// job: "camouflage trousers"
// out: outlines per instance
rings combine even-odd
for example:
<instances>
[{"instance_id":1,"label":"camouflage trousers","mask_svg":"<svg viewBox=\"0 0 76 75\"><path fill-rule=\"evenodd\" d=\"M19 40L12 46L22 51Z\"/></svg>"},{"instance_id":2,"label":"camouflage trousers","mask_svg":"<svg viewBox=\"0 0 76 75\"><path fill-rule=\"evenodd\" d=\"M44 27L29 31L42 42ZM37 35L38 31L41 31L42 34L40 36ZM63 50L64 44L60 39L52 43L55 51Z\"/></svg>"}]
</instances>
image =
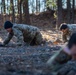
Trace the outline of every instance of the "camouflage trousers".
<instances>
[{"instance_id":1,"label":"camouflage trousers","mask_svg":"<svg viewBox=\"0 0 76 75\"><path fill-rule=\"evenodd\" d=\"M24 40L24 42L28 43L26 44L35 45L40 45L41 44L43 40L42 36L40 32L36 32L36 34L31 36L29 36L29 35L25 33L23 34ZM26 35L27 35L27 36L26 37Z\"/></svg>"},{"instance_id":2,"label":"camouflage trousers","mask_svg":"<svg viewBox=\"0 0 76 75\"><path fill-rule=\"evenodd\" d=\"M66 62L67 64L67 61L71 60L71 56L66 53L62 50L59 51L52 56L47 62L46 64L50 70L52 72L56 72L60 69L65 65Z\"/></svg>"}]
</instances>

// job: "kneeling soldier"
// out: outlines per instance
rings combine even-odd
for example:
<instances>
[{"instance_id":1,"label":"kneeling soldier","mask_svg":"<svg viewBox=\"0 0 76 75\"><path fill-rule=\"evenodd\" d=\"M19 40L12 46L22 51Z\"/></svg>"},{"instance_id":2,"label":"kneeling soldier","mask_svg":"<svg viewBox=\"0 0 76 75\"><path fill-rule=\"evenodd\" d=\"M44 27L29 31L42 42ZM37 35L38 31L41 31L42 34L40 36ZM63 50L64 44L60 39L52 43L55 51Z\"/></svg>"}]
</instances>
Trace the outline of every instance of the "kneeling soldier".
<instances>
[{"instance_id":1,"label":"kneeling soldier","mask_svg":"<svg viewBox=\"0 0 76 75\"><path fill-rule=\"evenodd\" d=\"M62 35L64 43L67 42L71 35L75 32L76 32L76 24L69 24L63 23L62 25L61 23L60 29L63 33L63 35Z\"/></svg>"},{"instance_id":2,"label":"kneeling soldier","mask_svg":"<svg viewBox=\"0 0 76 75\"><path fill-rule=\"evenodd\" d=\"M35 27L36 26L31 26L24 24L13 24L9 21L6 21L4 25L4 28L9 32L8 36L3 43L4 46L9 43L9 42L12 38L14 36L18 37L17 38L17 45L20 46L24 43L22 42L26 42L27 45L40 45L42 42L43 41L42 36L40 32L39 28Z\"/></svg>"}]
</instances>

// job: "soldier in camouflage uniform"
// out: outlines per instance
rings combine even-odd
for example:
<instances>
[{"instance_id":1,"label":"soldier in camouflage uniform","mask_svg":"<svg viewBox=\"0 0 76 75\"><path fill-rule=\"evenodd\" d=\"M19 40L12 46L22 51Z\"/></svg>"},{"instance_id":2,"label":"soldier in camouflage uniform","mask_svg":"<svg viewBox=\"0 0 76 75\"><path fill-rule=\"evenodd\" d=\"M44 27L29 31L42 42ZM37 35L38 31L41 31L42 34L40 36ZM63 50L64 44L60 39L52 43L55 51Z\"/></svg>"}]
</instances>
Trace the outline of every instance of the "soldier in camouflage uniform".
<instances>
[{"instance_id":1,"label":"soldier in camouflage uniform","mask_svg":"<svg viewBox=\"0 0 76 75\"><path fill-rule=\"evenodd\" d=\"M72 58L72 60L68 61L61 69L60 68L57 75L76 75L76 33L74 33L71 37L69 41L70 44L69 45Z\"/></svg>"},{"instance_id":2,"label":"soldier in camouflage uniform","mask_svg":"<svg viewBox=\"0 0 76 75\"><path fill-rule=\"evenodd\" d=\"M56 75L74 75L76 72L75 71L76 71L76 33L73 33L67 45L67 47L64 48L63 49L61 48L61 50L60 50L47 61L47 66L49 67L51 72L56 72L57 74ZM74 73L74 74L71 74L71 73ZM73 59L71 60L71 59ZM72 65L70 66L70 65ZM68 73L66 74L66 73ZM68 62L69 61L69 62ZM67 62L68 62L68 63ZM67 64L66 63L67 63ZM74 66L75 65L75 66Z\"/></svg>"},{"instance_id":3,"label":"soldier in camouflage uniform","mask_svg":"<svg viewBox=\"0 0 76 75\"><path fill-rule=\"evenodd\" d=\"M13 24L9 21L6 21L4 25L4 28L9 32L8 36L3 43L3 45L4 45L8 44L10 40L11 40L13 36L16 36L17 38L17 45L20 46L24 43L22 42L25 42L27 46L28 45L40 45L41 44L43 39L42 40L42 36L40 32L39 28L35 27L36 26L31 26L24 24Z\"/></svg>"},{"instance_id":4,"label":"soldier in camouflage uniform","mask_svg":"<svg viewBox=\"0 0 76 75\"><path fill-rule=\"evenodd\" d=\"M63 23L60 25L60 29L63 33L62 38L63 36L63 41L66 42L67 42L71 35L75 32L76 32L76 24L69 24Z\"/></svg>"}]
</instances>

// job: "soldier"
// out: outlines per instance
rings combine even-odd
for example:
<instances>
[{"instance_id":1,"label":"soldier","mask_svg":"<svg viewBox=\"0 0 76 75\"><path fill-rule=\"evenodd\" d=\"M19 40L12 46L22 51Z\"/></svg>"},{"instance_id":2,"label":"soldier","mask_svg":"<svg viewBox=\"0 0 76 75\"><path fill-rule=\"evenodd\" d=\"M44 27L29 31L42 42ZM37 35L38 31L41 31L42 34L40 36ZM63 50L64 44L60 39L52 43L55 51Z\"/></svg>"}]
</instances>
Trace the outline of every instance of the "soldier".
<instances>
[{"instance_id":1,"label":"soldier","mask_svg":"<svg viewBox=\"0 0 76 75\"><path fill-rule=\"evenodd\" d=\"M63 33L63 35L62 35L64 43L68 41L68 40L72 34L72 33L76 32L76 24L70 24L62 23L60 27L60 31L64 32Z\"/></svg>"},{"instance_id":2,"label":"soldier","mask_svg":"<svg viewBox=\"0 0 76 75\"><path fill-rule=\"evenodd\" d=\"M47 61L47 64L46 64L50 69L51 72L55 72L55 73L58 73L58 75L66 75L66 73L68 73L67 75L73 75L76 74L75 70L76 71L76 33L73 33L66 47L58 51L55 55L54 55ZM71 73L74 73L74 74L71 74ZM75 60L75 61L72 61ZM74 67L75 64L75 67ZM70 65L72 65L70 66ZM72 59L72 60L71 59ZM71 60L71 61L70 61ZM69 61L69 62L68 61ZM68 62L68 63L67 62ZM67 64L66 63L67 63ZM66 65L65 64L66 64ZM67 65L68 64L68 65ZM65 67L64 66L65 66ZM69 70L69 71L68 71ZM57 74L56 74L57 75Z\"/></svg>"},{"instance_id":3,"label":"soldier","mask_svg":"<svg viewBox=\"0 0 76 75\"><path fill-rule=\"evenodd\" d=\"M68 61L65 65L63 65L65 66L60 69L59 70L57 75L76 75L76 33L74 33L71 37L69 41L70 44L69 45L71 53L72 59L73 60Z\"/></svg>"},{"instance_id":4,"label":"soldier","mask_svg":"<svg viewBox=\"0 0 76 75\"><path fill-rule=\"evenodd\" d=\"M6 21L4 25L4 28L9 32L8 36L3 43L3 47L4 46L9 43L9 42L12 38L14 36L18 37L17 38L17 45L20 46L23 44L24 41L26 44L27 45L40 45L42 42L43 41L42 36L40 32L39 28L35 27L36 26L31 26L24 24L13 24L9 21Z\"/></svg>"}]
</instances>

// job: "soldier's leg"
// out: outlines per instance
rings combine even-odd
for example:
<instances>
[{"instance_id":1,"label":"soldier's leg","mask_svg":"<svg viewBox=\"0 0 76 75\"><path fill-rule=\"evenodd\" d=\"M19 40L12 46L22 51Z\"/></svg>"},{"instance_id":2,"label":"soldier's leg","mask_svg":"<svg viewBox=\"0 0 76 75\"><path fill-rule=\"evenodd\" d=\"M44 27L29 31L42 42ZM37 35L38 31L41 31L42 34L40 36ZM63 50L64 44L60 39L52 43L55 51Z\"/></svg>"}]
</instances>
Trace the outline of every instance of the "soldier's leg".
<instances>
[{"instance_id":1,"label":"soldier's leg","mask_svg":"<svg viewBox=\"0 0 76 75\"><path fill-rule=\"evenodd\" d=\"M31 46L35 45L35 37L33 35L30 39L29 37L28 40L26 43L27 45L31 45Z\"/></svg>"},{"instance_id":2,"label":"soldier's leg","mask_svg":"<svg viewBox=\"0 0 76 75\"><path fill-rule=\"evenodd\" d=\"M43 41L42 34L39 32L37 32L35 38L36 45L40 45Z\"/></svg>"},{"instance_id":3,"label":"soldier's leg","mask_svg":"<svg viewBox=\"0 0 76 75\"><path fill-rule=\"evenodd\" d=\"M30 34L26 34L25 30L23 36L24 37L24 41L28 47L28 45L34 45L35 41L34 43L35 39L35 34L33 34L33 36L28 35ZM27 35L29 36L26 36Z\"/></svg>"},{"instance_id":4,"label":"soldier's leg","mask_svg":"<svg viewBox=\"0 0 76 75\"><path fill-rule=\"evenodd\" d=\"M24 38L24 42L25 42L27 46L32 45L32 46L36 43L34 42L35 40L35 36L30 36L32 37L28 37Z\"/></svg>"},{"instance_id":5,"label":"soldier's leg","mask_svg":"<svg viewBox=\"0 0 76 75\"><path fill-rule=\"evenodd\" d=\"M34 37L30 44L32 46L36 45L35 41L35 37Z\"/></svg>"}]
</instances>

